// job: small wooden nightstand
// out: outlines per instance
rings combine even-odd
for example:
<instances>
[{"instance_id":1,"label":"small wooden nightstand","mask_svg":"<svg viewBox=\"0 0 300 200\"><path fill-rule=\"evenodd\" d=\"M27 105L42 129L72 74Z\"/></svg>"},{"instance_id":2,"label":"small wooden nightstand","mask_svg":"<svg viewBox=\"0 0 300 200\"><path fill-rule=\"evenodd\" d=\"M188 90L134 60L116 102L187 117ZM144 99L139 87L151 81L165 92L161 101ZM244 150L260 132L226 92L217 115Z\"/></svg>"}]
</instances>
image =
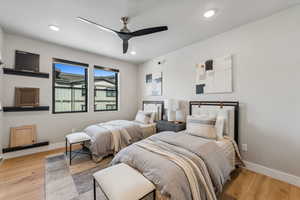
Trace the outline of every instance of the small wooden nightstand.
<instances>
[{"instance_id":1,"label":"small wooden nightstand","mask_svg":"<svg viewBox=\"0 0 300 200\"><path fill-rule=\"evenodd\" d=\"M167 131L171 131L178 132L186 129L186 123L177 123L169 121L164 120L160 120L158 121L157 122L157 132Z\"/></svg>"}]
</instances>

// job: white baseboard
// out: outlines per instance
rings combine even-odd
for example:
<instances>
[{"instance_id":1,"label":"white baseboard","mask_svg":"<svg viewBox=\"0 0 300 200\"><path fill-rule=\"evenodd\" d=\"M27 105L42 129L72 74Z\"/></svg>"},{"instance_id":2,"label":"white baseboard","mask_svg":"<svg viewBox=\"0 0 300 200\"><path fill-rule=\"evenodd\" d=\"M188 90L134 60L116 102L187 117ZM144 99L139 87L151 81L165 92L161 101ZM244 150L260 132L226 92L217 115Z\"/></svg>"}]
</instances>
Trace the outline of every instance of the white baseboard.
<instances>
[{"instance_id":1,"label":"white baseboard","mask_svg":"<svg viewBox=\"0 0 300 200\"><path fill-rule=\"evenodd\" d=\"M280 181L286 182L293 185L300 187L300 177L290 174L277 170L266 167L261 165L246 161L244 161L246 168L252 171L271 177L275 179L282 180Z\"/></svg>"},{"instance_id":2,"label":"white baseboard","mask_svg":"<svg viewBox=\"0 0 300 200\"><path fill-rule=\"evenodd\" d=\"M3 154L2 153L2 157L5 159L8 159L18 157L32 154L42 152L48 151L60 148L65 147L65 142L60 142L58 143L53 143L46 146L39 147L28 149L12 152L7 153Z\"/></svg>"}]
</instances>

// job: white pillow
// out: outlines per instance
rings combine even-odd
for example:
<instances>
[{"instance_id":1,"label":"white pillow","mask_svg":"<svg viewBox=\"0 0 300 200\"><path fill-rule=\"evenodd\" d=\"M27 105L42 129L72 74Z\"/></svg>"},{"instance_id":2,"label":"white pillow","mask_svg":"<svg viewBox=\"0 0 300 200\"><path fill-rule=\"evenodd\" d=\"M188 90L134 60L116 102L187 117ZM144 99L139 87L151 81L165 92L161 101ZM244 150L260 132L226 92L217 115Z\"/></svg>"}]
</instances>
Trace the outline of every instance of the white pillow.
<instances>
[{"instance_id":1,"label":"white pillow","mask_svg":"<svg viewBox=\"0 0 300 200\"><path fill-rule=\"evenodd\" d=\"M216 121L216 118L203 115L199 116L188 116L187 119L187 132L192 135L206 138L211 139L215 139L217 138L215 125Z\"/></svg>"},{"instance_id":2,"label":"white pillow","mask_svg":"<svg viewBox=\"0 0 300 200\"><path fill-rule=\"evenodd\" d=\"M149 122L150 123L154 123L156 119L156 112L151 112L151 116Z\"/></svg>"},{"instance_id":3,"label":"white pillow","mask_svg":"<svg viewBox=\"0 0 300 200\"><path fill-rule=\"evenodd\" d=\"M149 124L150 122L152 113L151 112L147 112L143 111L139 110L141 111L138 111L136 117L135 116L135 121L140 122L144 124Z\"/></svg>"},{"instance_id":4,"label":"white pillow","mask_svg":"<svg viewBox=\"0 0 300 200\"><path fill-rule=\"evenodd\" d=\"M224 118L224 122L223 122L224 124L223 127L224 125L223 130L223 136L226 135L230 134L229 133L229 111L224 109L220 109L218 113L217 117L222 117Z\"/></svg>"},{"instance_id":5,"label":"white pillow","mask_svg":"<svg viewBox=\"0 0 300 200\"><path fill-rule=\"evenodd\" d=\"M224 137L225 120L225 117L221 115L218 115L218 116L216 120L215 126L217 139L220 140L222 140Z\"/></svg>"}]
</instances>

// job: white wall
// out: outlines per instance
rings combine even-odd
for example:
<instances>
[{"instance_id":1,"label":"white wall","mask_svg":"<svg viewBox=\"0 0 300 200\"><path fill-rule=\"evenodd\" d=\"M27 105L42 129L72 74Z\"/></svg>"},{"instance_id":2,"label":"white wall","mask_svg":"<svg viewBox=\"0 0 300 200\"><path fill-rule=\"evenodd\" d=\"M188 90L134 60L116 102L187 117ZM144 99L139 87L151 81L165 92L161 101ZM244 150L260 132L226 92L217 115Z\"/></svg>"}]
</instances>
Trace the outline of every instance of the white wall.
<instances>
[{"instance_id":1,"label":"white wall","mask_svg":"<svg viewBox=\"0 0 300 200\"><path fill-rule=\"evenodd\" d=\"M187 101L192 100L237 100L241 102L240 130L240 143L248 144L248 152L243 153L245 160L295 175L300 177L300 144L300 129L299 125L300 101L299 87L300 83L300 53L300 7L298 6L284 11L254 23L248 24L228 32L183 48L145 63L139 67L139 99L147 98L153 100L168 98L174 98ZM234 92L230 94L202 95L195 95L195 64L207 59L230 55L234 56ZM163 71L163 98L145 97L145 74L154 71ZM167 60L164 65L157 65L157 61L163 59Z\"/></svg>"},{"instance_id":2,"label":"white wall","mask_svg":"<svg viewBox=\"0 0 300 200\"><path fill-rule=\"evenodd\" d=\"M79 130L90 124L106 121L112 119L132 119L137 111L136 79L137 75L137 66L121 61L105 57L52 44L5 33L4 38L5 43L4 47L3 56L6 67L14 67L14 62L15 50L22 50L40 54L40 71L50 73L50 78L46 79L8 75L4 75L3 79L4 83L4 105L9 106L13 105L14 101L14 89L16 86L31 87L40 87L40 105L47 105L52 106L52 58L58 58L85 63L89 63L89 113L54 114L51 112L28 112L4 113L4 139L2 143L4 147L8 146L9 138L9 128L29 124L37 124L38 141L50 140L52 143L64 141L64 135L71 132L72 128ZM119 111L111 112L93 112L93 78L92 69L94 65L98 65L108 67L120 69L120 102Z\"/></svg>"},{"instance_id":3,"label":"white wall","mask_svg":"<svg viewBox=\"0 0 300 200\"><path fill-rule=\"evenodd\" d=\"M2 150L1 152L2 146L3 136L4 132L3 131L3 115L1 110L0 112L0 155L2 154ZM2 71L0 66L0 106L2 105L2 101L3 95L2 90L3 92L2 88L3 86L3 76ZM3 31L0 25L0 61L2 60L2 56L3 42ZM1 109L1 106L0 108Z\"/></svg>"}]
</instances>

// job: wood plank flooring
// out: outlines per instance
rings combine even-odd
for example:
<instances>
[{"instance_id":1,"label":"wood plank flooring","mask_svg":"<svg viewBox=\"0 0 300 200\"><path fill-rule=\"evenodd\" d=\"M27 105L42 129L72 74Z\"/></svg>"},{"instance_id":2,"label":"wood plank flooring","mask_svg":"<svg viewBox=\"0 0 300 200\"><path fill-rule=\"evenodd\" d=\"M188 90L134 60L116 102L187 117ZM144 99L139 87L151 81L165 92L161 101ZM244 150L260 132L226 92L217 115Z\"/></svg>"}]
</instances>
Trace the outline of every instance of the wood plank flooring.
<instances>
[{"instance_id":1,"label":"wood plank flooring","mask_svg":"<svg viewBox=\"0 0 300 200\"><path fill-rule=\"evenodd\" d=\"M44 171L45 157L49 155L56 154L64 151L64 149L59 149L51 151L39 153L32 155L6 160L0 165L0 200L40 200L44 199ZM232 199L241 200L300 200L300 188L294 186L245 169L241 169L234 173L234 177L224 188L223 199L231 199L227 197L232 197Z\"/></svg>"}]
</instances>

